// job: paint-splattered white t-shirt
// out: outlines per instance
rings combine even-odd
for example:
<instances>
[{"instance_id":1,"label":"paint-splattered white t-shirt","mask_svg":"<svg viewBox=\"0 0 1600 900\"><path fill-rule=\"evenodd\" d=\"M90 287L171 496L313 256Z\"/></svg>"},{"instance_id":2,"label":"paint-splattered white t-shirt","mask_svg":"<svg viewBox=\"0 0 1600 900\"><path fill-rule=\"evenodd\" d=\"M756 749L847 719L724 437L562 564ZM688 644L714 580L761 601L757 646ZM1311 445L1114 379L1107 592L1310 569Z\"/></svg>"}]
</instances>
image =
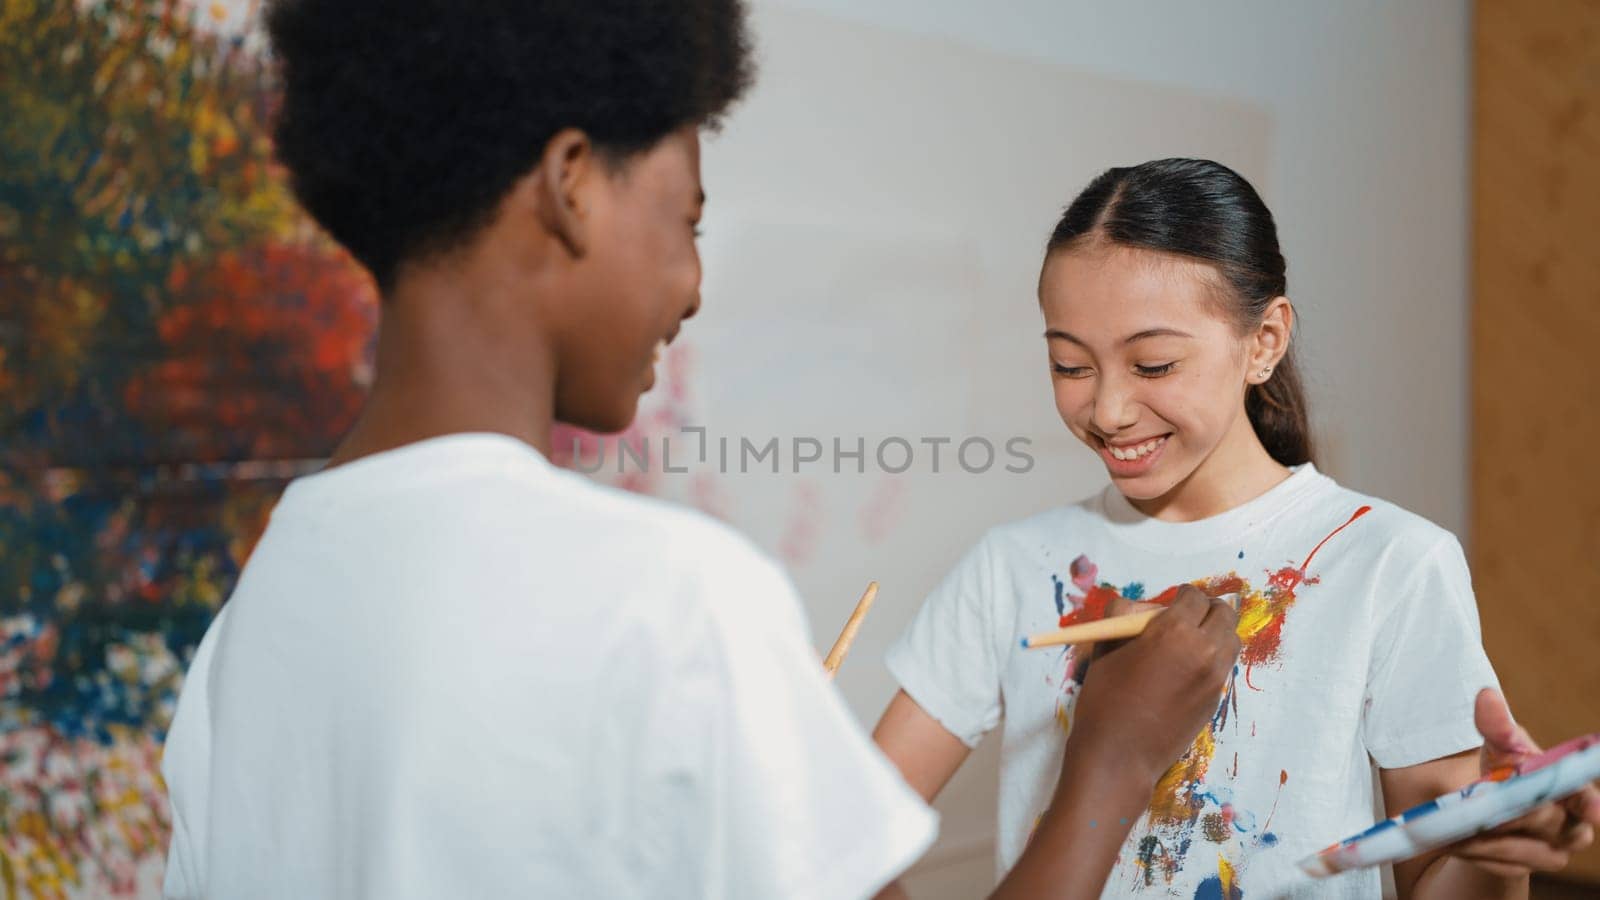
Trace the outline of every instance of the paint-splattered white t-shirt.
<instances>
[{"instance_id":1,"label":"paint-splattered white t-shirt","mask_svg":"<svg viewBox=\"0 0 1600 900\"><path fill-rule=\"evenodd\" d=\"M550 465L530 447L506 437L480 434L437 438L353 462L291 484L224 610L204 638L188 674L163 762L174 813L166 885L167 896L225 898L825 898L866 897L913 862L932 840L937 819L870 742L823 674L792 585L777 566L731 530L692 511L601 487Z\"/></svg>"},{"instance_id":2,"label":"paint-splattered white t-shirt","mask_svg":"<svg viewBox=\"0 0 1600 900\"><path fill-rule=\"evenodd\" d=\"M992 529L947 576L888 655L888 664L910 697L970 746L997 726L1003 728L997 862L1001 873L1013 866L1053 792L1075 701L1072 652L1066 648L1022 649L1020 637L1098 616L1110 597L1168 601L1178 584L1196 583L1215 595L1239 591L1243 650L1214 719L1158 786L1148 811L1135 823L1105 889L1105 897L1248 898L1375 898L1383 891L1379 869L1316 882L1297 873L1295 861L1371 824L1377 814L1375 762L1381 769L1409 766L1474 748L1481 742L1473 723L1474 694L1497 681L1483 651L1469 574L1458 543L1449 533L1402 509L1342 488L1307 464L1259 498L1213 518L1191 523L1169 523L1143 516L1112 488L1079 504Z\"/></svg>"}]
</instances>

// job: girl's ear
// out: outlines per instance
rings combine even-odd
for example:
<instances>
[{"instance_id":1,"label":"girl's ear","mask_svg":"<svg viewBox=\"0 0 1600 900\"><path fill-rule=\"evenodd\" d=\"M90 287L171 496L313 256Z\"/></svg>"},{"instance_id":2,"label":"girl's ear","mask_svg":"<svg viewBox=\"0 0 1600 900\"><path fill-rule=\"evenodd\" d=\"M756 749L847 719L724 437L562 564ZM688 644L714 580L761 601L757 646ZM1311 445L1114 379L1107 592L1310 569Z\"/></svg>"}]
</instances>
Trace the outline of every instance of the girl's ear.
<instances>
[{"instance_id":1,"label":"girl's ear","mask_svg":"<svg viewBox=\"0 0 1600 900\"><path fill-rule=\"evenodd\" d=\"M1249 350L1246 380L1248 384L1262 384L1269 380L1273 370L1288 351L1294 324L1294 309L1287 297L1279 296L1270 302L1256 331L1249 339Z\"/></svg>"}]
</instances>

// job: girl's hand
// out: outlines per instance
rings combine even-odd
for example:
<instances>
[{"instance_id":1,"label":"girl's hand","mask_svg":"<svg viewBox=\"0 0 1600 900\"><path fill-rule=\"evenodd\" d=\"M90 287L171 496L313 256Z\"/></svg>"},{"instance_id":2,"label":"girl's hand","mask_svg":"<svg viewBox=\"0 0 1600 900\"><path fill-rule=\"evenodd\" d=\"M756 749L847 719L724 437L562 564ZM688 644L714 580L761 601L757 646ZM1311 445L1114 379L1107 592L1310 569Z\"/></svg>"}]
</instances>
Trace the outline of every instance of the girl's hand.
<instances>
[{"instance_id":1,"label":"girl's hand","mask_svg":"<svg viewBox=\"0 0 1600 900\"><path fill-rule=\"evenodd\" d=\"M1504 879L1524 877L1533 871L1556 871L1566 866L1571 854L1591 844L1595 827L1600 824L1600 791L1592 784L1567 799L1544 804L1523 817L1451 846L1450 854L1467 860ZM1517 764L1542 751L1525 730L1516 724L1502 694L1494 689L1484 689L1476 698L1475 722L1485 741L1480 752L1480 773L1485 776L1496 769Z\"/></svg>"}]
</instances>

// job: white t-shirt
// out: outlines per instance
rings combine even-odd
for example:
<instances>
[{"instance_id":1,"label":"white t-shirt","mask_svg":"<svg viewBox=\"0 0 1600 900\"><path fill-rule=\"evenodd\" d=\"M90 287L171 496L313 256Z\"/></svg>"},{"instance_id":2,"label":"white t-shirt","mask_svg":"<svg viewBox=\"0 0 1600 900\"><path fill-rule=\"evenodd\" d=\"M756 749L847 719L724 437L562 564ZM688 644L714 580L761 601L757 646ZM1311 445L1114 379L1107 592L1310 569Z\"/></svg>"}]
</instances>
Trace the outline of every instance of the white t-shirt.
<instances>
[{"instance_id":1,"label":"white t-shirt","mask_svg":"<svg viewBox=\"0 0 1600 900\"><path fill-rule=\"evenodd\" d=\"M990 530L944 580L888 655L888 665L911 697L955 735L972 745L1003 722L997 865L1002 873L1014 865L1054 789L1077 689L1068 676L1072 653L1064 648L1021 649L1020 637L1088 616L1112 594L1149 600L1182 583L1196 582L1217 594L1240 591L1243 651L1214 720L1158 786L1149 809L1134 825L1105 889L1105 897L1248 897L1374 898L1380 894L1380 871L1366 869L1316 883L1297 874L1295 861L1374 822L1376 788L1374 767L1406 767L1479 746L1472 715L1475 693L1497 681L1483 651L1468 570L1457 542L1449 533L1390 504L1350 492L1306 464L1265 494L1220 516L1186 524L1143 517L1113 488L1083 502Z\"/></svg>"},{"instance_id":2,"label":"white t-shirt","mask_svg":"<svg viewBox=\"0 0 1600 900\"><path fill-rule=\"evenodd\" d=\"M168 897L453 898L533 897L832 898L867 896L904 870L932 841L937 819L866 737L822 672L792 586L780 569L733 531L695 512L601 487L551 466L532 448L504 436L472 434L423 441L298 480L288 488L233 595L204 638L188 675L163 761L175 819L165 888Z\"/></svg>"}]
</instances>

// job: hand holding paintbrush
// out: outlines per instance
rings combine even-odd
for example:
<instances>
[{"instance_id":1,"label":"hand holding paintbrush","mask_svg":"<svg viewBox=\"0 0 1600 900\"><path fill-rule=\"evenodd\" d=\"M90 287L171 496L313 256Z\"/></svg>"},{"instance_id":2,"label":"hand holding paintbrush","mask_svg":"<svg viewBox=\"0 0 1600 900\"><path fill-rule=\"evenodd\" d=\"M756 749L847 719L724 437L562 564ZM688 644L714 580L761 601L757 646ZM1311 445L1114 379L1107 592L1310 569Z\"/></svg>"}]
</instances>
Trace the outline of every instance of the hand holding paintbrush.
<instances>
[{"instance_id":1,"label":"hand holding paintbrush","mask_svg":"<svg viewBox=\"0 0 1600 900\"><path fill-rule=\"evenodd\" d=\"M1021 648L1030 649L1053 646L1084 644L1131 638L1143 632L1157 616L1165 612L1165 608L1155 608L1123 615L1111 616L1099 620L1049 631L1032 634L1021 639ZM1214 598L1236 608L1241 596L1236 593L1230 593Z\"/></svg>"}]
</instances>

